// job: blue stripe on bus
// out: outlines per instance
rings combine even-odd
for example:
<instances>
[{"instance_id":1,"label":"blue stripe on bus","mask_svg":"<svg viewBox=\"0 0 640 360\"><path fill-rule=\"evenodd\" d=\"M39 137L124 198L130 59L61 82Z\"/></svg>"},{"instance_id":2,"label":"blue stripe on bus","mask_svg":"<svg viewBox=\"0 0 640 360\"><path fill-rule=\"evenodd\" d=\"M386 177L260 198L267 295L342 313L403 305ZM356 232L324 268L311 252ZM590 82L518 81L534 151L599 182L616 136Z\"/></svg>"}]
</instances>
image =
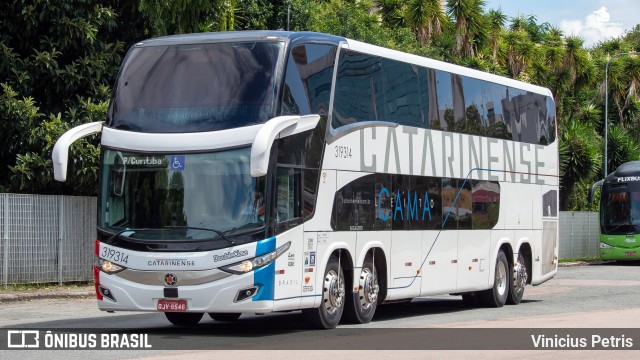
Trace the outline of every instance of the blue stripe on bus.
<instances>
[{"instance_id":1,"label":"blue stripe on bus","mask_svg":"<svg viewBox=\"0 0 640 360\"><path fill-rule=\"evenodd\" d=\"M266 266L258 269L254 271L254 286L258 286L260 290L258 292L252 299L252 301L273 300L274 298L275 268L275 261ZM276 249L276 238L274 237L269 238L269 239L258 241L256 249L256 257L272 252Z\"/></svg>"}]
</instances>

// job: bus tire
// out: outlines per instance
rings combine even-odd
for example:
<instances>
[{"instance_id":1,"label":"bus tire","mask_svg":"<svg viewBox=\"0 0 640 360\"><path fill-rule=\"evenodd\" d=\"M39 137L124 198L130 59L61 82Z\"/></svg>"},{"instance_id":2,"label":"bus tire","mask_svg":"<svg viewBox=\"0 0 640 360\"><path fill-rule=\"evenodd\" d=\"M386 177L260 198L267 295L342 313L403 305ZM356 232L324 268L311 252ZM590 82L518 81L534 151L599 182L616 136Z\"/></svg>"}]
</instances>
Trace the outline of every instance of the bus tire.
<instances>
[{"instance_id":1,"label":"bus tire","mask_svg":"<svg viewBox=\"0 0 640 360\"><path fill-rule=\"evenodd\" d=\"M522 254L518 254L517 263L513 265L512 276L512 281L510 281L510 285L509 294L507 298L507 304L515 305L520 303L523 297L524 291L528 280L528 276L525 259Z\"/></svg>"},{"instance_id":2,"label":"bus tire","mask_svg":"<svg viewBox=\"0 0 640 360\"><path fill-rule=\"evenodd\" d=\"M358 286L358 291L351 292L352 296L346 296L346 309L345 316L348 321L352 323L362 324L369 323L372 319L375 313L377 306L379 292L378 275L377 268L374 267L373 261L371 255L367 255L363 264L358 281L354 286Z\"/></svg>"},{"instance_id":3,"label":"bus tire","mask_svg":"<svg viewBox=\"0 0 640 360\"><path fill-rule=\"evenodd\" d=\"M180 326L193 326L197 325L202 318L204 314L202 313L173 312L164 312L166 317L173 325Z\"/></svg>"},{"instance_id":4,"label":"bus tire","mask_svg":"<svg viewBox=\"0 0 640 360\"><path fill-rule=\"evenodd\" d=\"M234 321L238 320L241 315L241 313L208 313L209 317L213 320L218 321Z\"/></svg>"},{"instance_id":5,"label":"bus tire","mask_svg":"<svg viewBox=\"0 0 640 360\"><path fill-rule=\"evenodd\" d=\"M501 249L497 255L494 276L494 282L493 287L480 293L480 299L482 304L488 307L502 307L506 302L508 296L511 279L512 277L507 259L503 251Z\"/></svg>"},{"instance_id":6,"label":"bus tire","mask_svg":"<svg viewBox=\"0 0 640 360\"><path fill-rule=\"evenodd\" d=\"M344 274L338 262L338 258L332 254L326 266L323 279L321 304L318 308L304 309L303 316L308 323L313 327L319 329L331 329L336 327L340 321L345 307L345 285Z\"/></svg>"}]
</instances>

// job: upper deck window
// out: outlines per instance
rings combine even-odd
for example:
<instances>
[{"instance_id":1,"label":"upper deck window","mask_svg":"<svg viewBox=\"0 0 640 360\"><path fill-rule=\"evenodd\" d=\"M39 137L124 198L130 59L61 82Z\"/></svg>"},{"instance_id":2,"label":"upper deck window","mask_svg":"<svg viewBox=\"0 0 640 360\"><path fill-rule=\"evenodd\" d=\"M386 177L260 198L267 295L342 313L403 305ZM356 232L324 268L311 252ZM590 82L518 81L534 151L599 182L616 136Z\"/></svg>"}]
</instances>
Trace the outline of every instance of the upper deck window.
<instances>
[{"instance_id":1,"label":"upper deck window","mask_svg":"<svg viewBox=\"0 0 640 360\"><path fill-rule=\"evenodd\" d=\"M214 131L263 123L275 116L276 78L277 61L284 46L282 42L249 42L136 47L131 50L124 63L116 87L109 113L108 126L119 129L146 132L163 133Z\"/></svg>"}]
</instances>

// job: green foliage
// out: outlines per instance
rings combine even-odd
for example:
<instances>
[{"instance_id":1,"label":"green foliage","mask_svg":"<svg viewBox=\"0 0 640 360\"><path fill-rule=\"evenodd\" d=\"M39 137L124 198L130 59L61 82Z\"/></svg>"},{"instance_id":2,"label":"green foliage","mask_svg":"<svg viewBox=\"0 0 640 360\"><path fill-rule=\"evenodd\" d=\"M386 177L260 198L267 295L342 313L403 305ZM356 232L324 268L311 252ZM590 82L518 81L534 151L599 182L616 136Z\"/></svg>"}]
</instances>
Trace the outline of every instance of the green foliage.
<instances>
[{"instance_id":1,"label":"green foliage","mask_svg":"<svg viewBox=\"0 0 640 360\"><path fill-rule=\"evenodd\" d=\"M62 2L15 0L0 5L3 14L13 14L0 20L0 81L2 88L0 99L0 140L3 144L0 150L0 187L4 191L35 193L53 193L94 194L97 189L96 168L99 154L97 146L82 141L75 145L79 153L74 154L70 171L72 179L66 186L53 182L50 154L56 139L68 128L81 123L104 120L107 101L110 94L109 84L115 80L125 45L120 41L109 41L110 36L116 37L117 16L113 9L104 5L107 1L69 0Z\"/></svg>"},{"instance_id":2,"label":"green foliage","mask_svg":"<svg viewBox=\"0 0 640 360\"><path fill-rule=\"evenodd\" d=\"M561 209L584 210L595 206L586 203L586 192L591 183L601 177L603 147L605 87L604 66L613 55L626 52L640 51L640 24L620 38L608 40L586 50L582 39L564 34L560 30L528 14L509 19L499 10L487 9L483 0L448 0L443 12L441 0L273 0L133 0L66 0L56 1L30 0L9 0L0 4L0 164L0 191L91 194L95 192L99 151L95 138L78 142L72 146L68 183L60 184L51 180L50 152L57 137L67 129L78 124L104 120L111 87L126 47L144 38L190 32L265 29L286 29L288 12L291 31L315 31L337 35L518 79L550 88L554 96L558 121L561 174ZM609 155L608 166L611 170L623 161L638 160L640 136L640 56L624 55L610 61L608 83ZM455 121L452 110L444 113L448 129L459 127L471 132L508 139L508 129L499 122L486 129L479 125L480 117L476 105L466 107L465 119Z\"/></svg>"},{"instance_id":3,"label":"green foliage","mask_svg":"<svg viewBox=\"0 0 640 360\"><path fill-rule=\"evenodd\" d=\"M607 165L609 173L614 170L623 163L630 161L635 161L640 160L640 147L636 141L632 137L632 136L619 125L614 125L610 127L608 134L608 161Z\"/></svg>"},{"instance_id":4,"label":"green foliage","mask_svg":"<svg viewBox=\"0 0 640 360\"><path fill-rule=\"evenodd\" d=\"M566 123L564 128L560 133L559 146L560 164L561 186L560 198L562 209L567 209L571 207L570 201L575 185L582 181L588 181L596 177L601 168L602 160L601 146L598 135L594 128L583 122L573 119Z\"/></svg>"}]
</instances>

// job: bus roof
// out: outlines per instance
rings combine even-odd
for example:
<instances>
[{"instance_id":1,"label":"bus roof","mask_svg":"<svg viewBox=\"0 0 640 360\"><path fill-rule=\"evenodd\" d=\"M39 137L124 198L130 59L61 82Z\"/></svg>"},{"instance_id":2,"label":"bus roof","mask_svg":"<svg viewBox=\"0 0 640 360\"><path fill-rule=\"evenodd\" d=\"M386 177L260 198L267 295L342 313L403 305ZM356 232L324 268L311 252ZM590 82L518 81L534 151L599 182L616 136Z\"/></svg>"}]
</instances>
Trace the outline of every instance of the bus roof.
<instances>
[{"instance_id":1,"label":"bus roof","mask_svg":"<svg viewBox=\"0 0 640 360\"><path fill-rule=\"evenodd\" d=\"M203 44L215 42L249 41L256 40L277 40L296 43L309 42L340 44L352 50L404 62L452 73L536 93L551 97L552 93L549 89L509 78L441 61L390 49L334 35L312 32L266 31L227 31L229 32L202 33L175 35L150 39L137 43L136 46L154 46L188 44Z\"/></svg>"},{"instance_id":2,"label":"bus roof","mask_svg":"<svg viewBox=\"0 0 640 360\"><path fill-rule=\"evenodd\" d=\"M605 184L616 184L623 183L640 182L640 161L631 161L621 164L616 170L609 174L605 180Z\"/></svg>"}]
</instances>

